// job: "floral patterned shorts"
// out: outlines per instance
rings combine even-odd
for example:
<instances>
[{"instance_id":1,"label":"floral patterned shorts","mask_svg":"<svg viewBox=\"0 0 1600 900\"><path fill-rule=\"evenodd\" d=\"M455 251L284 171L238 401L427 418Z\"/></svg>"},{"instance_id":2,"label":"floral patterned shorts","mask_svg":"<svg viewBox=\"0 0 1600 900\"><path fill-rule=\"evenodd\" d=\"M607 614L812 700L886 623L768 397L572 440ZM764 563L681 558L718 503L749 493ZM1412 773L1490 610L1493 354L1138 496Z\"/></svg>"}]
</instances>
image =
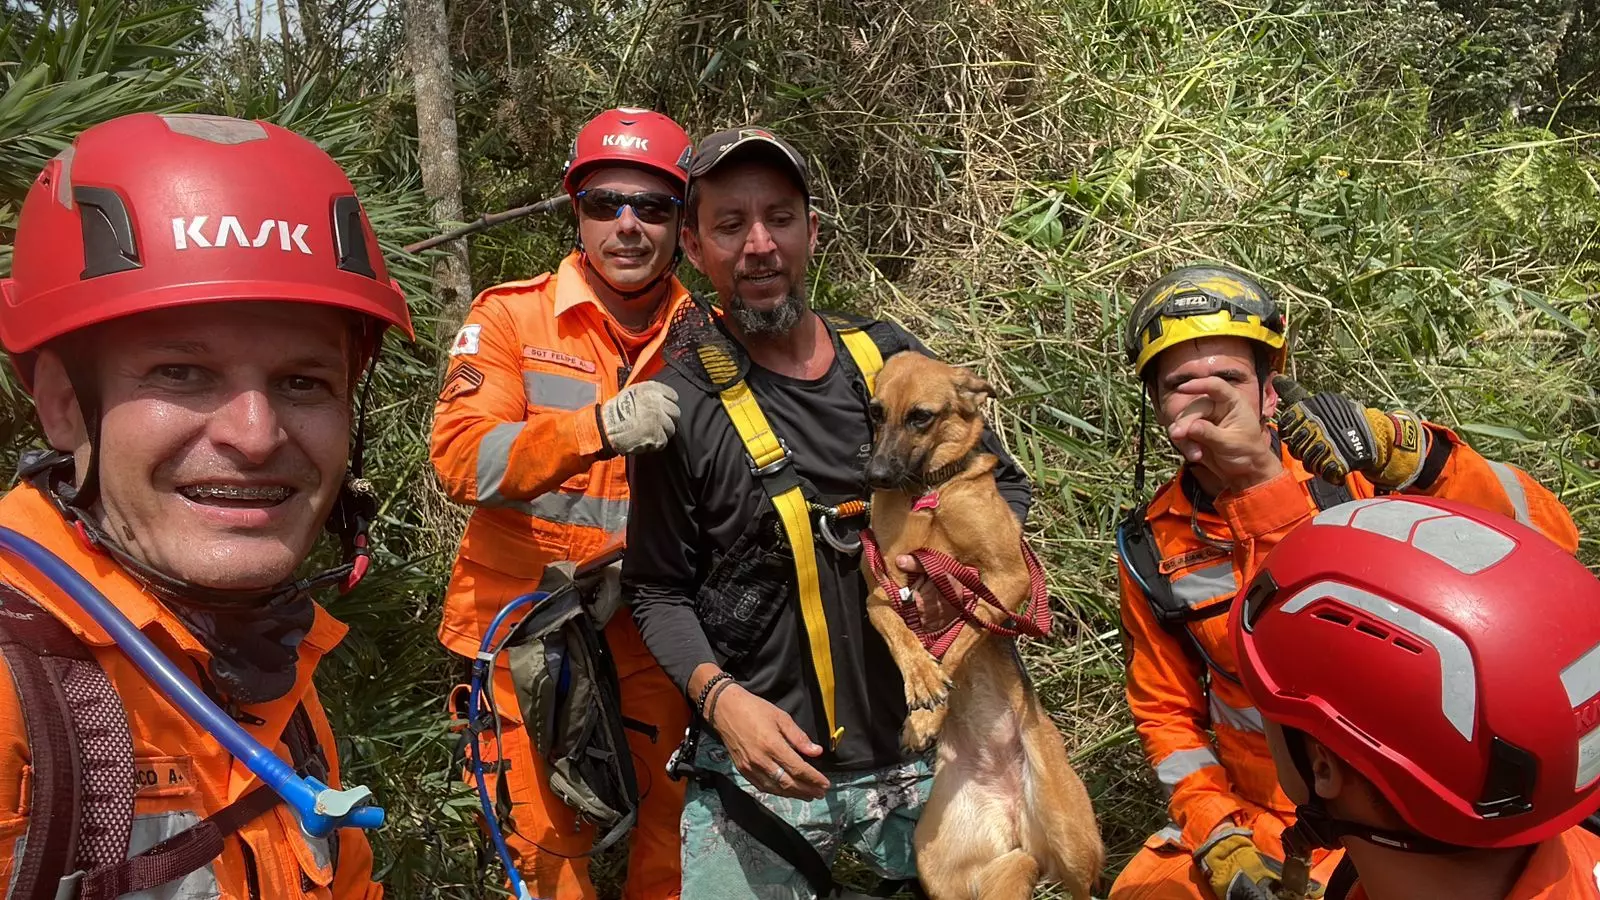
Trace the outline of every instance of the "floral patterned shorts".
<instances>
[{"instance_id":1,"label":"floral patterned shorts","mask_svg":"<svg viewBox=\"0 0 1600 900\"><path fill-rule=\"evenodd\" d=\"M824 799L811 801L764 794L737 772L725 747L708 734L701 739L696 761L697 767L727 773L742 789L799 830L831 865L840 846L850 846L864 863L886 879L916 878L913 833L932 786L932 765L927 757L878 770L828 773L831 786ZM682 900L745 900L810 900L816 896L805 878L779 856L728 818L715 791L702 788L691 779L680 824L683 868Z\"/></svg>"}]
</instances>

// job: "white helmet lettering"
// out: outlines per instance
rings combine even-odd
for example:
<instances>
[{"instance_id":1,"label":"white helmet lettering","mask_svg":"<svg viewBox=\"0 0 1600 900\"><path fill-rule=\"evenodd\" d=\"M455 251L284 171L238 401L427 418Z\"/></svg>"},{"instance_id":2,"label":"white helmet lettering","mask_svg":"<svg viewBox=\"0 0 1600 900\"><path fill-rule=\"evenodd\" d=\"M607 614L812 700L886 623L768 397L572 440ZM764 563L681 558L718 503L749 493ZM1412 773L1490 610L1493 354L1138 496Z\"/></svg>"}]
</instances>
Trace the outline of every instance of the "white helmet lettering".
<instances>
[{"instance_id":1,"label":"white helmet lettering","mask_svg":"<svg viewBox=\"0 0 1600 900\"><path fill-rule=\"evenodd\" d=\"M602 136L602 146L617 147L625 149L636 149L642 152L648 152L648 139L633 135L621 134L610 134Z\"/></svg>"},{"instance_id":2,"label":"white helmet lettering","mask_svg":"<svg viewBox=\"0 0 1600 900\"><path fill-rule=\"evenodd\" d=\"M224 215L220 221L217 237L213 245L217 247L224 247L228 245L230 235L234 236L237 245L241 247L249 246L241 225L236 217L229 215Z\"/></svg>"},{"instance_id":3,"label":"white helmet lettering","mask_svg":"<svg viewBox=\"0 0 1600 900\"><path fill-rule=\"evenodd\" d=\"M283 252L296 252L306 255L315 255L304 239L310 225L303 223L293 223L280 219L264 219L255 227L253 239L249 238L246 228L236 216L228 215L221 216L214 231L206 227L211 217L207 215L191 217L175 217L171 220L175 249L181 251L197 248L220 248L232 245L244 248L265 248L271 244L274 231L277 235L277 249Z\"/></svg>"}]
</instances>

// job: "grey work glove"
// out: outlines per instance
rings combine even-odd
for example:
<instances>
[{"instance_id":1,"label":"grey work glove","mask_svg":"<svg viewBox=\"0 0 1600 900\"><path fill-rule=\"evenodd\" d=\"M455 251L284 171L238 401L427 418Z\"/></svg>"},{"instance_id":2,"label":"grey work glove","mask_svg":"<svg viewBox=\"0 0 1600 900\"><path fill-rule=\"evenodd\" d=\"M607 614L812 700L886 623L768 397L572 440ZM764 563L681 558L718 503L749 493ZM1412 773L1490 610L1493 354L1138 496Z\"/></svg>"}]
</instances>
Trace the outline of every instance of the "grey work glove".
<instances>
[{"instance_id":1,"label":"grey work glove","mask_svg":"<svg viewBox=\"0 0 1600 900\"><path fill-rule=\"evenodd\" d=\"M647 381L629 386L603 405L600 410L601 430L609 450L621 456L660 450L675 433L680 410L677 404L678 394L673 388L660 382Z\"/></svg>"}]
</instances>

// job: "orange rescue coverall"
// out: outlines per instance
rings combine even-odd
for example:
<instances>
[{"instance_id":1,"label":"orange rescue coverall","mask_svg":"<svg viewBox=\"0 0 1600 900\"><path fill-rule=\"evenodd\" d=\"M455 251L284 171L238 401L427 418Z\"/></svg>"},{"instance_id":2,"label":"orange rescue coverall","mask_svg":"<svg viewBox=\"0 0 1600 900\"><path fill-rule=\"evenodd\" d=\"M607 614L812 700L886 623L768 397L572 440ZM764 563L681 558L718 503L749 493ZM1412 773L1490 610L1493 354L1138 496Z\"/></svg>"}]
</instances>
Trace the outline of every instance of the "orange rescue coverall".
<instances>
[{"instance_id":1,"label":"orange rescue coverall","mask_svg":"<svg viewBox=\"0 0 1600 900\"><path fill-rule=\"evenodd\" d=\"M658 351L673 313L689 296L674 277L668 298L643 334L620 327L587 285L576 251L552 274L491 287L478 296L450 351L452 358L435 413L430 456L446 492L454 501L475 506L451 574L439 636L448 649L470 659L477 654L483 632L501 606L536 587L549 563L592 557L624 530L629 499L625 458L599 459L603 446L597 409L625 386L646 379L662 366ZM623 714L655 728L653 735L627 728L643 802L632 840L625 897L638 900L678 897L681 878L678 829L685 786L666 777L666 762L688 728L688 704L648 652L630 615L614 615L604 631L620 677ZM595 830L552 792L522 723L506 664L495 672L496 701L505 723L505 747L485 750L488 758L506 760L514 827L505 831L520 872L535 896L565 900L595 897L586 854L596 839Z\"/></svg>"},{"instance_id":2,"label":"orange rescue coverall","mask_svg":"<svg viewBox=\"0 0 1600 900\"><path fill-rule=\"evenodd\" d=\"M28 596L66 625L91 651L121 699L132 740L136 782L130 850L140 852L212 815L261 784L260 779L178 710L72 599L29 569L0 556L0 580ZM268 898L378 898L383 890L371 881L372 857L366 835L356 828L338 832L338 859L331 861L328 841L308 838L287 806L281 803L225 840L221 856L164 890L163 896L217 897L232 900ZM0 497L0 523L35 540L92 583L163 652L186 669L205 671L211 657L185 625L109 558L89 550L46 497L25 484ZM312 682L317 662L342 640L347 628L318 606L313 623L298 649L297 678L291 690L278 700L240 708L261 721L245 719L240 726L287 761L291 756L282 736L297 706L303 705L330 769L330 784L340 786L336 745ZM9 668L0 664L0 885L9 884L22 852L29 821L30 754L23 711Z\"/></svg>"},{"instance_id":3,"label":"orange rescue coverall","mask_svg":"<svg viewBox=\"0 0 1600 900\"><path fill-rule=\"evenodd\" d=\"M1112 900L1213 900L1208 880L1192 860L1192 854L1224 819L1253 831L1258 848L1282 859L1281 833L1293 820L1293 806L1279 788L1258 713L1241 687L1229 678L1237 667L1223 609L1248 581L1229 551L1198 538L1196 526L1219 543L1234 539L1227 520L1211 509L1196 509L1181 484L1183 471L1154 496L1145 514L1176 598L1192 608L1220 613L1185 624L1191 638L1162 626L1123 561L1119 559L1120 601L1127 665L1126 692L1144 751L1166 793L1172 824L1151 836L1113 884ZM1429 424L1435 440L1449 441L1451 451L1437 478L1420 493L1472 503L1530 524L1573 552L1579 537L1569 514L1556 497L1518 468L1485 459L1444 428ZM1282 457L1290 476L1277 502L1289 504L1284 515L1298 516L1316 507L1307 484L1314 477L1285 450ZM1318 854L1313 876L1324 882L1337 863L1338 853ZM1372 482L1353 474L1347 487L1356 500L1376 495ZM1200 650L1225 674L1208 674Z\"/></svg>"}]
</instances>

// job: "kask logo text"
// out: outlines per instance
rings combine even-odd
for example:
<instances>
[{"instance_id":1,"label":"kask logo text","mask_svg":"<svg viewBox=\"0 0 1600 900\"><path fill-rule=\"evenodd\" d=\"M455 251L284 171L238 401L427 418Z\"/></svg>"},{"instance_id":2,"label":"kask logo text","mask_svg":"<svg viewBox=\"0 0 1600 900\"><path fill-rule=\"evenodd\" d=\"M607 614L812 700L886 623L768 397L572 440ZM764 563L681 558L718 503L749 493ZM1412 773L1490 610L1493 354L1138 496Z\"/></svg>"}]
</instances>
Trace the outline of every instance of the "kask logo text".
<instances>
[{"instance_id":1,"label":"kask logo text","mask_svg":"<svg viewBox=\"0 0 1600 900\"><path fill-rule=\"evenodd\" d=\"M284 252L297 252L312 256L312 251L303 239L309 226L305 224L295 224L279 219L263 219L253 230L253 239L237 217L230 215L222 215L213 226L209 225L211 217L206 214L190 218L176 217L171 220L176 250L183 251L193 248L218 248L230 246L262 248L275 241L278 249Z\"/></svg>"}]
</instances>

